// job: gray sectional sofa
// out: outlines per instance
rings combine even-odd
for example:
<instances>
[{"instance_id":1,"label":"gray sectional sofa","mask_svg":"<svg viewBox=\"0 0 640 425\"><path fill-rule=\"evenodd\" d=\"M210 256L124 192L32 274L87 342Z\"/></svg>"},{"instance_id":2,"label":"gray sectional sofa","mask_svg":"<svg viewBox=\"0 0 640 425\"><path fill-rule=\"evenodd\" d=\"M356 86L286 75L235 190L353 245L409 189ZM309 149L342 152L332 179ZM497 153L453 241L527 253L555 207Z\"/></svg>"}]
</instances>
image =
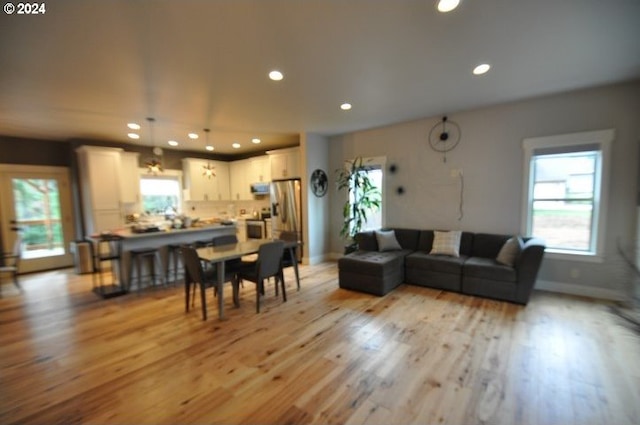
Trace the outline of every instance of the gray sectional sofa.
<instances>
[{"instance_id":1,"label":"gray sectional sofa","mask_svg":"<svg viewBox=\"0 0 640 425\"><path fill-rule=\"evenodd\" d=\"M356 237L358 250L341 258L339 262L339 287L383 296L402 283L418 285L523 304L527 304L544 254L545 246L542 240L534 238L522 238L496 234L460 232L457 255L436 255L431 253L434 247L434 230L398 229L386 229L388 237L391 230L398 245L389 247L387 243L381 251L378 242L379 238L374 231L359 233ZM510 246L507 254L507 240ZM505 262L505 254L510 256Z\"/></svg>"}]
</instances>

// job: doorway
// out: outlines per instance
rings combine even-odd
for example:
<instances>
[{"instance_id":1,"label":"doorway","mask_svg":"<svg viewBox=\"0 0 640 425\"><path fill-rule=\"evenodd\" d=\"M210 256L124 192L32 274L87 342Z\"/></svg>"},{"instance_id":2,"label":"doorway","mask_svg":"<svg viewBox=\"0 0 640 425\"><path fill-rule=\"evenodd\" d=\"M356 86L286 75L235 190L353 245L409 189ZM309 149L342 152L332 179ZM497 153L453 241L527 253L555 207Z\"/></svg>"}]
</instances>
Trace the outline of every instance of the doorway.
<instances>
[{"instance_id":1,"label":"doorway","mask_svg":"<svg viewBox=\"0 0 640 425\"><path fill-rule=\"evenodd\" d=\"M17 235L15 229L19 227L22 237L20 273L25 273L72 266L73 260L69 248L73 233L73 219L72 215L69 170L63 167L9 165L0 165L0 226L2 238L2 251L11 251Z\"/></svg>"}]
</instances>

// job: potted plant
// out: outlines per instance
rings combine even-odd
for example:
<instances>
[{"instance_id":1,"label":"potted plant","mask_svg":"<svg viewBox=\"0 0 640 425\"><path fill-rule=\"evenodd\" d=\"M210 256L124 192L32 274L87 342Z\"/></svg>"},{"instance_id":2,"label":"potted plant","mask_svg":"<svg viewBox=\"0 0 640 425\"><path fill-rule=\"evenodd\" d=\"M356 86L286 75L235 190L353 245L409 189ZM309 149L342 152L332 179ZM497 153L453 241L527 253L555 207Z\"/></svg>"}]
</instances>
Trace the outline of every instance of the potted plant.
<instances>
[{"instance_id":1,"label":"potted plant","mask_svg":"<svg viewBox=\"0 0 640 425\"><path fill-rule=\"evenodd\" d=\"M343 207L343 225L339 235L347 240L345 247L345 254L353 251L357 249L357 243L354 236L361 231L367 219L367 215L371 212L375 212L380 208L381 202L381 192L373 183L368 174L368 170L366 165L364 165L362 157L358 157L351 161L347 161L344 168L337 170L337 186L338 190L347 189L347 198Z\"/></svg>"}]
</instances>

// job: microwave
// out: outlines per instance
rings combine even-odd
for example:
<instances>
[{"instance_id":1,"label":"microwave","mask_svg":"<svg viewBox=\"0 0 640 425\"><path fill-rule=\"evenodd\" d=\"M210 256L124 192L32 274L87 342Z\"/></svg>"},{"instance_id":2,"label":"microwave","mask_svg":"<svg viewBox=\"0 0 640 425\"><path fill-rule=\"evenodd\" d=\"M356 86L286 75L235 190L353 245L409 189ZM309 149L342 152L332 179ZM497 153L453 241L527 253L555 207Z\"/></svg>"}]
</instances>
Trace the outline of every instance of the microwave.
<instances>
[{"instance_id":1,"label":"microwave","mask_svg":"<svg viewBox=\"0 0 640 425\"><path fill-rule=\"evenodd\" d=\"M251 189L251 193L255 195L268 195L270 192L270 183L267 183L262 182L258 183L253 183L250 185Z\"/></svg>"}]
</instances>

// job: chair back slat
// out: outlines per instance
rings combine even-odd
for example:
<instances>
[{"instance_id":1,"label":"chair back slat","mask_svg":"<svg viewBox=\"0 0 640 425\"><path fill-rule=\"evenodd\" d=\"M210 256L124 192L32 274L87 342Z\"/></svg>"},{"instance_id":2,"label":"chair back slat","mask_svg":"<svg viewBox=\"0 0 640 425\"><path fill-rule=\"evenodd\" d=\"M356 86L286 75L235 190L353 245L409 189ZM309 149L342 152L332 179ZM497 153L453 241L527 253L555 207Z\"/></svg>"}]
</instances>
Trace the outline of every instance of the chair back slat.
<instances>
[{"instance_id":1,"label":"chair back slat","mask_svg":"<svg viewBox=\"0 0 640 425\"><path fill-rule=\"evenodd\" d=\"M234 234L227 234L229 235L225 235L214 237L212 240L212 245L215 246L234 244L238 243L238 239L236 235Z\"/></svg>"},{"instance_id":2,"label":"chair back slat","mask_svg":"<svg viewBox=\"0 0 640 425\"><path fill-rule=\"evenodd\" d=\"M258 258L258 273L261 278L271 277L278 274L280 271L281 262L284 250L284 241L273 241L261 245L259 249Z\"/></svg>"},{"instance_id":3,"label":"chair back slat","mask_svg":"<svg viewBox=\"0 0 640 425\"><path fill-rule=\"evenodd\" d=\"M186 273L185 280L186 278L187 282L203 283L203 279L204 275L201 263L196 250L193 248L185 246L181 249L183 257L183 261Z\"/></svg>"}]
</instances>

